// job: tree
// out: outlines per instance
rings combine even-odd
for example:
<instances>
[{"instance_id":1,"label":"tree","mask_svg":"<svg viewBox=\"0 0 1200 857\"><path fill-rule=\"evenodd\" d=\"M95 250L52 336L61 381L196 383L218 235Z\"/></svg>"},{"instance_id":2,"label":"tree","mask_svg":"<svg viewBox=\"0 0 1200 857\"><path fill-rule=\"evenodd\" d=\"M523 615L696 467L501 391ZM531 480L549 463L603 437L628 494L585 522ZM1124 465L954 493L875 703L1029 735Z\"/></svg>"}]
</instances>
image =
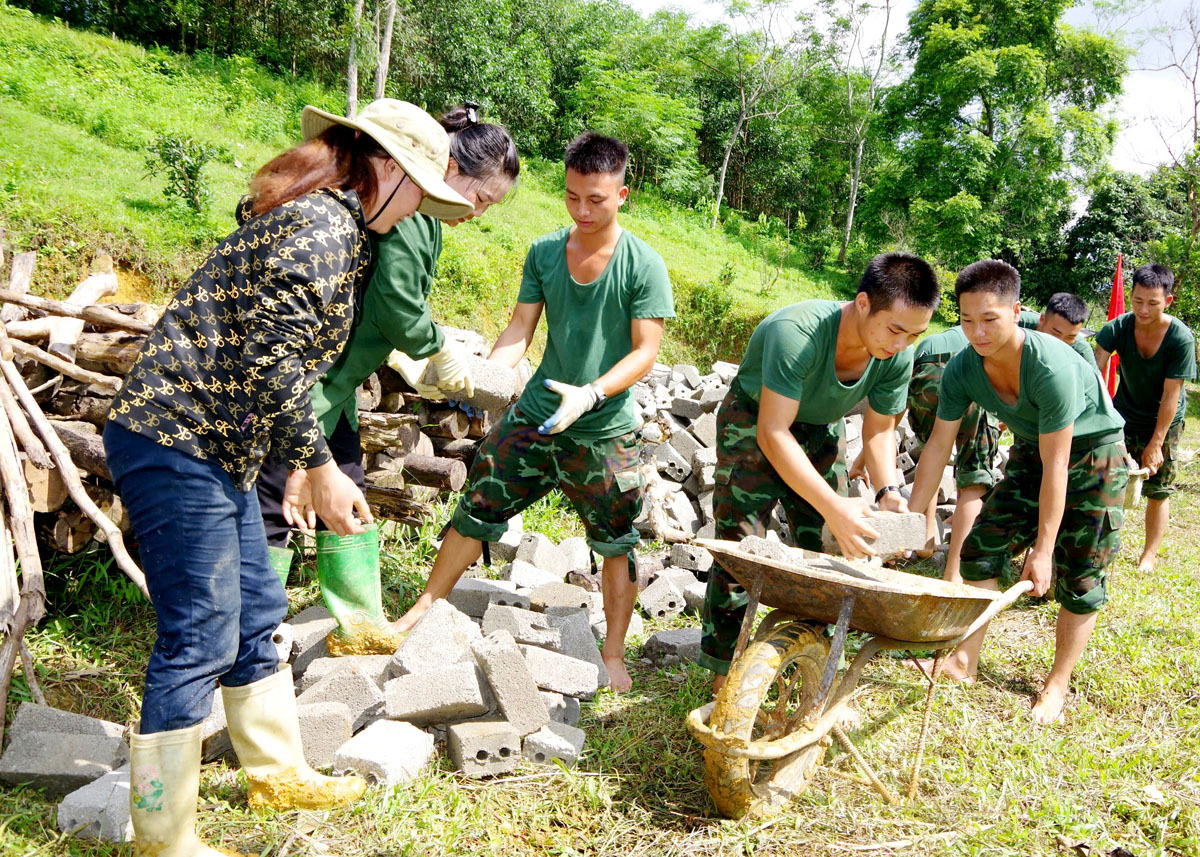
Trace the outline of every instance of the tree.
<instances>
[{"instance_id":1,"label":"tree","mask_svg":"<svg viewBox=\"0 0 1200 857\"><path fill-rule=\"evenodd\" d=\"M352 118L356 117L358 105L358 64L357 49L364 4L364 0L354 0L354 11L351 25L348 52L347 91L347 117Z\"/></svg>"},{"instance_id":2,"label":"tree","mask_svg":"<svg viewBox=\"0 0 1200 857\"><path fill-rule=\"evenodd\" d=\"M1120 90L1126 66L1126 51L1113 39L1064 25L1058 20L1070 0L922 0L912 14L906 44L913 71L888 95L888 122L897 150L875 192L889 196L875 202L880 222L902 221L900 229L917 249L954 268L986 256L998 256L1020 267L1032 262L1071 220L1070 198L1104 170L1116 125L1100 111Z\"/></svg>"},{"instance_id":3,"label":"tree","mask_svg":"<svg viewBox=\"0 0 1200 857\"><path fill-rule=\"evenodd\" d=\"M384 13L385 23L379 46L375 78L375 87L374 96L376 100L384 97L389 66L397 4L396 0L386 0Z\"/></svg>"}]
</instances>

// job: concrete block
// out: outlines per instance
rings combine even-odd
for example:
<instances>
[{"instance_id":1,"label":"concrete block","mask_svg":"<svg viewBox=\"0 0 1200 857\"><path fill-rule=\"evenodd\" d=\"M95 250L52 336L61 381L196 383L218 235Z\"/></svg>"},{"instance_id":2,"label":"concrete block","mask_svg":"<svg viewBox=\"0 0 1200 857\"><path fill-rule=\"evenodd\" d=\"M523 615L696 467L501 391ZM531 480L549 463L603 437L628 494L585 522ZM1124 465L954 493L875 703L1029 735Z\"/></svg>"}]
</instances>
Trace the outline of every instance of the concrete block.
<instances>
[{"instance_id":1,"label":"concrete block","mask_svg":"<svg viewBox=\"0 0 1200 857\"><path fill-rule=\"evenodd\" d=\"M581 698L592 698L599 686L598 670L594 664L541 648L521 645L519 649L535 682L539 688Z\"/></svg>"},{"instance_id":2,"label":"concrete block","mask_svg":"<svg viewBox=\"0 0 1200 857\"><path fill-rule=\"evenodd\" d=\"M413 780L434 758L434 737L410 723L388 720L378 720L341 746L335 755L333 768L337 774L357 773L384 787L392 787Z\"/></svg>"},{"instance_id":3,"label":"concrete block","mask_svg":"<svg viewBox=\"0 0 1200 857\"><path fill-rule=\"evenodd\" d=\"M948 465L944 470L939 484L938 493L938 504L944 504L956 502L957 490L953 467Z\"/></svg>"},{"instance_id":4,"label":"concrete block","mask_svg":"<svg viewBox=\"0 0 1200 857\"><path fill-rule=\"evenodd\" d=\"M673 416L690 420L693 420L699 417L705 412L704 407L698 399L688 397L678 396L672 401L670 412Z\"/></svg>"},{"instance_id":5,"label":"concrete block","mask_svg":"<svg viewBox=\"0 0 1200 857\"><path fill-rule=\"evenodd\" d=\"M472 644L474 656L487 679L501 712L518 735L529 734L549 722L549 714L542 699L538 694L538 687L522 654L510 633L501 630L493 632Z\"/></svg>"},{"instance_id":6,"label":"concrete block","mask_svg":"<svg viewBox=\"0 0 1200 857\"><path fill-rule=\"evenodd\" d=\"M291 625L285 622L280 624L276 630L272 633L272 642L275 646L278 658L281 664L289 662L294 640L294 633Z\"/></svg>"},{"instance_id":7,"label":"concrete block","mask_svg":"<svg viewBox=\"0 0 1200 857\"><path fill-rule=\"evenodd\" d=\"M701 374L695 366L684 364L676 364L671 368L672 376L678 375L690 388L695 389L701 385Z\"/></svg>"},{"instance_id":8,"label":"concrete block","mask_svg":"<svg viewBox=\"0 0 1200 857\"><path fill-rule=\"evenodd\" d=\"M504 630L510 633L516 642L558 649L561 645L561 632L551 625L543 613L517 608L493 605L484 616L481 632L485 635L498 630Z\"/></svg>"},{"instance_id":9,"label":"concrete block","mask_svg":"<svg viewBox=\"0 0 1200 857\"><path fill-rule=\"evenodd\" d=\"M571 607L583 609L590 609L592 600L588 591L564 582L557 582L544 584L534 589L530 596L531 609L538 612L544 612L551 607Z\"/></svg>"},{"instance_id":10,"label":"concrete block","mask_svg":"<svg viewBox=\"0 0 1200 857\"><path fill-rule=\"evenodd\" d=\"M438 599L425 613L402 643L392 659L391 676L397 676L437 669L449 665L471 660L470 645L482 636L478 627L471 618L444 599Z\"/></svg>"},{"instance_id":11,"label":"concrete block","mask_svg":"<svg viewBox=\"0 0 1200 857\"><path fill-rule=\"evenodd\" d=\"M344 670L355 669L371 678L380 688L390 676L390 666L393 658L389 655L356 655L331 658L321 658L313 661L297 684L297 691L301 693L306 690L331 673Z\"/></svg>"},{"instance_id":12,"label":"concrete block","mask_svg":"<svg viewBox=\"0 0 1200 857\"><path fill-rule=\"evenodd\" d=\"M507 522L508 528L498 541L490 543L490 551L493 562L507 563L514 559L522 537L524 533L523 528L523 521L519 513Z\"/></svg>"},{"instance_id":13,"label":"concrete block","mask_svg":"<svg viewBox=\"0 0 1200 857\"><path fill-rule=\"evenodd\" d=\"M454 724L447 729L447 748L451 761L460 772L471 777L484 777L502 775L516 769L520 755L520 737L509 722L502 720L488 720Z\"/></svg>"},{"instance_id":14,"label":"concrete block","mask_svg":"<svg viewBox=\"0 0 1200 857\"><path fill-rule=\"evenodd\" d=\"M697 627L658 631L648 638L643 649L644 655L657 665L668 666L687 661L695 661L699 654L702 631Z\"/></svg>"},{"instance_id":15,"label":"concrete block","mask_svg":"<svg viewBox=\"0 0 1200 857\"><path fill-rule=\"evenodd\" d=\"M706 491L698 496L697 500L697 504L700 508L702 521L707 525L713 525L713 534L701 536L703 538L711 538L715 537L715 524L713 491Z\"/></svg>"},{"instance_id":16,"label":"concrete block","mask_svg":"<svg viewBox=\"0 0 1200 857\"><path fill-rule=\"evenodd\" d=\"M697 488L695 495L708 492L715 489L715 466L708 465L693 471L693 477L697 479Z\"/></svg>"},{"instance_id":17,"label":"concrete block","mask_svg":"<svg viewBox=\"0 0 1200 857\"><path fill-rule=\"evenodd\" d=\"M557 760L569 767L574 765L582 751L585 740L585 732L573 726L552 722L540 730L524 738L522 746L522 753L525 758L537 764L552 764Z\"/></svg>"},{"instance_id":18,"label":"concrete block","mask_svg":"<svg viewBox=\"0 0 1200 857\"><path fill-rule=\"evenodd\" d=\"M915 463L911 455L905 451L898 452L896 463L898 469L902 472L906 473L915 467Z\"/></svg>"},{"instance_id":19,"label":"concrete block","mask_svg":"<svg viewBox=\"0 0 1200 857\"><path fill-rule=\"evenodd\" d=\"M687 533L694 534L698 530L702 523L699 510L689 497L683 492L675 492L673 496L668 499L668 511L670 515L676 522L680 529Z\"/></svg>"},{"instance_id":20,"label":"concrete block","mask_svg":"<svg viewBox=\"0 0 1200 857\"><path fill-rule=\"evenodd\" d=\"M28 731L23 734L20 741L12 741L0 758L0 782L12 785L25 784L42 789L55 796L65 795L80 788L125 764L129 759L129 750L124 740L118 737L72 734L58 732Z\"/></svg>"},{"instance_id":21,"label":"concrete block","mask_svg":"<svg viewBox=\"0 0 1200 857\"><path fill-rule=\"evenodd\" d=\"M647 446L654 446L663 442L665 437L661 427L658 423L651 418L646 420L645 424L641 427L641 436L643 443Z\"/></svg>"},{"instance_id":22,"label":"concrete block","mask_svg":"<svg viewBox=\"0 0 1200 857\"><path fill-rule=\"evenodd\" d=\"M225 757L233 755L233 748L228 732L223 700L223 696L219 690L213 694L212 706L209 714L202 723L202 761L209 762Z\"/></svg>"},{"instance_id":23,"label":"concrete block","mask_svg":"<svg viewBox=\"0 0 1200 857\"><path fill-rule=\"evenodd\" d=\"M925 516L920 513L900 513L877 511L867 521L881 535L870 543L877 556L884 558L890 557L907 550L923 549L925 545ZM823 529L823 548L827 553L840 554L840 549L826 525Z\"/></svg>"},{"instance_id":24,"label":"concrete block","mask_svg":"<svg viewBox=\"0 0 1200 857\"><path fill-rule=\"evenodd\" d=\"M719 376L724 383L728 384L737 376L739 365L726 361L715 361L711 367L713 372Z\"/></svg>"},{"instance_id":25,"label":"concrete block","mask_svg":"<svg viewBox=\"0 0 1200 857\"><path fill-rule=\"evenodd\" d=\"M596 575L589 571L577 571L569 572L567 576L566 582L583 589L591 593L600 592L602 588L602 575L598 566Z\"/></svg>"},{"instance_id":26,"label":"concrete block","mask_svg":"<svg viewBox=\"0 0 1200 857\"><path fill-rule=\"evenodd\" d=\"M472 356L467 359L474 387L474 396L462 400L471 406L488 411L506 408L513 400L517 385L516 371L500 363Z\"/></svg>"},{"instance_id":27,"label":"concrete block","mask_svg":"<svg viewBox=\"0 0 1200 857\"><path fill-rule=\"evenodd\" d=\"M59 830L81 839L95 839L107 842L120 843L133 840L133 830L130 815L130 772L127 764L66 795L58 807L56 821Z\"/></svg>"},{"instance_id":28,"label":"concrete block","mask_svg":"<svg viewBox=\"0 0 1200 857\"><path fill-rule=\"evenodd\" d=\"M562 582L566 573L558 574L545 570L521 559L516 559L511 563L503 567L500 572L502 577L512 582L519 588L527 588L531 589L546 583Z\"/></svg>"},{"instance_id":29,"label":"concrete block","mask_svg":"<svg viewBox=\"0 0 1200 857\"><path fill-rule=\"evenodd\" d=\"M516 585L508 580L499 581L464 577L459 580L448 594L445 600L461 612L475 619L481 619L485 614L489 606L496 603L509 604L525 600L515 594Z\"/></svg>"},{"instance_id":30,"label":"concrete block","mask_svg":"<svg viewBox=\"0 0 1200 857\"><path fill-rule=\"evenodd\" d=\"M642 609L650 618L662 619L677 616L685 610L686 602L683 595L670 579L665 576L661 576L649 587L639 595L639 602Z\"/></svg>"},{"instance_id":31,"label":"concrete block","mask_svg":"<svg viewBox=\"0 0 1200 857\"><path fill-rule=\"evenodd\" d=\"M351 738L354 718L349 707L342 701L328 701L296 705L304 757L312 768L327 768L333 765L336 753Z\"/></svg>"},{"instance_id":32,"label":"concrete block","mask_svg":"<svg viewBox=\"0 0 1200 857\"><path fill-rule=\"evenodd\" d=\"M609 676L600 653L596 645L596 640L591 630L590 616L588 610L558 607L550 609L545 617L561 634L561 644L557 651L570 657L593 664L597 669L597 681L599 687L607 687L609 683Z\"/></svg>"},{"instance_id":33,"label":"concrete block","mask_svg":"<svg viewBox=\"0 0 1200 857\"><path fill-rule=\"evenodd\" d=\"M691 473L691 465L675 448L671 443L662 443L656 448L655 455L657 469L667 478L677 482L683 482Z\"/></svg>"},{"instance_id":34,"label":"concrete block","mask_svg":"<svg viewBox=\"0 0 1200 857\"><path fill-rule=\"evenodd\" d=\"M713 559L709 551L699 545L684 543L672 545L670 556L671 565L677 568L692 571L707 572L713 564Z\"/></svg>"},{"instance_id":35,"label":"concrete block","mask_svg":"<svg viewBox=\"0 0 1200 857\"><path fill-rule=\"evenodd\" d=\"M542 533L524 533L517 551L516 559L524 561L542 570L555 576L557 580L562 580L569 570L565 556L554 542Z\"/></svg>"},{"instance_id":36,"label":"concrete block","mask_svg":"<svg viewBox=\"0 0 1200 857\"><path fill-rule=\"evenodd\" d=\"M314 684L297 697L297 705L335 701L345 703L352 717L352 731L356 731L382 715L384 700L383 691L372 678L354 667L332 672Z\"/></svg>"},{"instance_id":37,"label":"concrete block","mask_svg":"<svg viewBox=\"0 0 1200 857\"><path fill-rule=\"evenodd\" d=\"M716 411L729 392L729 386L722 384L705 385L700 393L699 400L706 413L711 413Z\"/></svg>"},{"instance_id":38,"label":"concrete block","mask_svg":"<svg viewBox=\"0 0 1200 857\"><path fill-rule=\"evenodd\" d=\"M705 448L697 438L693 436L690 432L686 430L675 434L671 438L669 443L683 459L684 461L689 462L689 468L693 467L690 463L699 450Z\"/></svg>"},{"instance_id":39,"label":"concrete block","mask_svg":"<svg viewBox=\"0 0 1200 857\"><path fill-rule=\"evenodd\" d=\"M695 534L697 538L706 539L712 539L716 538L716 529L715 524L711 519L707 519L700 527Z\"/></svg>"},{"instance_id":40,"label":"concrete block","mask_svg":"<svg viewBox=\"0 0 1200 857\"><path fill-rule=\"evenodd\" d=\"M115 738L122 738L125 734L125 727L116 723L29 702L21 702L9 729L9 742L14 742L28 732L53 732L66 734L87 735Z\"/></svg>"},{"instance_id":41,"label":"concrete block","mask_svg":"<svg viewBox=\"0 0 1200 857\"><path fill-rule=\"evenodd\" d=\"M694 471L707 467L714 467L717 463L717 453L714 448L703 447L696 450L693 455L690 463Z\"/></svg>"},{"instance_id":42,"label":"concrete block","mask_svg":"<svg viewBox=\"0 0 1200 857\"><path fill-rule=\"evenodd\" d=\"M546 704L552 722L570 725L575 725L579 722L580 714L580 704L578 699L550 691L538 691Z\"/></svg>"},{"instance_id":43,"label":"concrete block","mask_svg":"<svg viewBox=\"0 0 1200 857\"><path fill-rule=\"evenodd\" d=\"M568 571L585 572L590 571L592 562L592 553L586 539L582 537L571 537L561 542L558 546L565 558Z\"/></svg>"},{"instance_id":44,"label":"concrete block","mask_svg":"<svg viewBox=\"0 0 1200 857\"><path fill-rule=\"evenodd\" d=\"M749 536L742 539L739 544L739 550L753 555L786 562L789 560L787 547L777 540L763 538L758 536Z\"/></svg>"},{"instance_id":45,"label":"concrete block","mask_svg":"<svg viewBox=\"0 0 1200 857\"><path fill-rule=\"evenodd\" d=\"M493 700L482 672L474 663L459 663L434 670L401 676L387 682L384 688L386 716L391 719L405 720L420 725L451 722L484 715L493 710Z\"/></svg>"},{"instance_id":46,"label":"concrete block","mask_svg":"<svg viewBox=\"0 0 1200 857\"><path fill-rule=\"evenodd\" d=\"M293 632L292 661L293 675L300 678L311 662L317 658L328 657L328 651L325 640L327 634L337 626L337 622L324 607L315 605L302 611L290 620Z\"/></svg>"},{"instance_id":47,"label":"concrete block","mask_svg":"<svg viewBox=\"0 0 1200 857\"><path fill-rule=\"evenodd\" d=\"M644 622L640 614L636 611L630 616L630 623L626 633L626 639L643 636L645 632ZM592 630L594 637L598 640L603 640L607 632L607 622L602 612L598 614L594 612L591 616Z\"/></svg>"}]
</instances>

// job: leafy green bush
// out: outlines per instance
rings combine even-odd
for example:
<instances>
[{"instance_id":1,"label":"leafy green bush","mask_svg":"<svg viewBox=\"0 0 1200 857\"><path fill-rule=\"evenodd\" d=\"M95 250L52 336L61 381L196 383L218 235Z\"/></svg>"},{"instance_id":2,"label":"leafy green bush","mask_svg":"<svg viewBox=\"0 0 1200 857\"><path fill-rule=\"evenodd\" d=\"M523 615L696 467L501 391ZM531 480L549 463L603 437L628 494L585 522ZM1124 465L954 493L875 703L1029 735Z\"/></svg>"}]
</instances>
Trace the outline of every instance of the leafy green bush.
<instances>
[{"instance_id":1,"label":"leafy green bush","mask_svg":"<svg viewBox=\"0 0 1200 857\"><path fill-rule=\"evenodd\" d=\"M168 135L157 138L149 148L146 163L149 174L165 173L167 184L164 190L164 195L182 200L197 214L202 212L204 205L211 195L203 174L204 165L214 156L215 148L208 144L200 143L189 137Z\"/></svg>"}]
</instances>

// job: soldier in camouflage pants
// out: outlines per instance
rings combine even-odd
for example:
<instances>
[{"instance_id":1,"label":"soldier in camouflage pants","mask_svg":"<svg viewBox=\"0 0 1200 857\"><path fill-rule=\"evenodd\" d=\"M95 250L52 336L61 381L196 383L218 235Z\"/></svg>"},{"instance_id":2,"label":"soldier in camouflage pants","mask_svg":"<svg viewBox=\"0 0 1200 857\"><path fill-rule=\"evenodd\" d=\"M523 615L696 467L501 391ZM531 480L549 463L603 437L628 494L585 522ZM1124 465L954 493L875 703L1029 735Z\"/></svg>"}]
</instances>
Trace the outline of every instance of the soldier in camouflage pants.
<instances>
[{"instance_id":1,"label":"soldier in camouflage pants","mask_svg":"<svg viewBox=\"0 0 1200 857\"><path fill-rule=\"evenodd\" d=\"M1082 439L1073 444L1068 466L1067 503L1064 511L1054 549L1055 598L1066 611L1079 615L1096 612L1107 602L1106 569L1118 552L1125 489L1128 479L1124 443L1118 434ZM1003 480L985 496L983 511L966 540L962 556L962 576L967 581L997 580L1009 570L1012 557L1033 544L1037 533L1042 466L1039 450L1028 442L1019 440L1012 448Z\"/></svg>"},{"instance_id":2,"label":"soldier in camouflage pants","mask_svg":"<svg viewBox=\"0 0 1200 857\"><path fill-rule=\"evenodd\" d=\"M452 526L465 537L494 543L505 532L508 520L557 487L563 491L584 522L589 546L603 557L630 555L630 580L636 580L636 566L631 554L640 537L633 523L642 510L642 491L637 436L632 432L608 440L584 441L560 435L542 435L514 406L481 443L469 476L470 490L462 496L453 516Z\"/></svg>"},{"instance_id":3,"label":"soldier in camouflage pants","mask_svg":"<svg viewBox=\"0 0 1200 857\"><path fill-rule=\"evenodd\" d=\"M1144 481L1142 493L1147 499L1159 501L1169 499L1174 492L1177 465L1176 456L1185 426L1185 421L1181 419L1172 424L1167 431L1161 447L1163 460L1158 470ZM1150 436L1150 432L1142 433L1131 431L1127 426L1125 433L1126 442L1130 456L1136 461L1140 463Z\"/></svg>"},{"instance_id":4,"label":"soldier in camouflage pants","mask_svg":"<svg viewBox=\"0 0 1200 857\"><path fill-rule=\"evenodd\" d=\"M763 536L776 503L782 504L795 547L821 551L823 520L815 508L785 484L757 445L757 408L734 385L718 410L717 439L717 464L714 474L714 514L717 538L735 540L751 535ZM722 676L728 672L748 599L740 585L717 564L708 572L720 585L709 585L702 611L702 639L698 663ZM815 469L836 492L844 496L848 494L845 429L842 419L830 425L793 424L792 433Z\"/></svg>"},{"instance_id":5,"label":"soldier in camouflage pants","mask_svg":"<svg viewBox=\"0 0 1200 857\"><path fill-rule=\"evenodd\" d=\"M955 481L958 489L976 486L987 488L995 484L997 477L995 465L1000 433L997 421L973 403L964 414L956 439L955 468ZM927 442L935 423L941 379L948 357L922 360L915 364L909 388L908 403L909 425L922 443Z\"/></svg>"}]
</instances>

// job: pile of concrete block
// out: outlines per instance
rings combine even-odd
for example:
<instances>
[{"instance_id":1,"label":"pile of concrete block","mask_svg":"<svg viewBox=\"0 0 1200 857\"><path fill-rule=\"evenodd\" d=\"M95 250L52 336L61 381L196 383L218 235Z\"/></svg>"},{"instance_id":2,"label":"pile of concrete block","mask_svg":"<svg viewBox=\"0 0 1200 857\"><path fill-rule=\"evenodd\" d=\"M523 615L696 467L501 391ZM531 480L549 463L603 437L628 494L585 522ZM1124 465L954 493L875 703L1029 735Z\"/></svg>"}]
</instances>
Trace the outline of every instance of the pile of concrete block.
<instances>
[{"instance_id":1,"label":"pile of concrete block","mask_svg":"<svg viewBox=\"0 0 1200 857\"><path fill-rule=\"evenodd\" d=\"M124 843L132 837L129 807L129 752L124 725L26 702L20 705L9 731L9 744L0 759L0 781L12 786L26 785L63 798L56 813L59 830L79 837Z\"/></svg>"}]
</instances>

